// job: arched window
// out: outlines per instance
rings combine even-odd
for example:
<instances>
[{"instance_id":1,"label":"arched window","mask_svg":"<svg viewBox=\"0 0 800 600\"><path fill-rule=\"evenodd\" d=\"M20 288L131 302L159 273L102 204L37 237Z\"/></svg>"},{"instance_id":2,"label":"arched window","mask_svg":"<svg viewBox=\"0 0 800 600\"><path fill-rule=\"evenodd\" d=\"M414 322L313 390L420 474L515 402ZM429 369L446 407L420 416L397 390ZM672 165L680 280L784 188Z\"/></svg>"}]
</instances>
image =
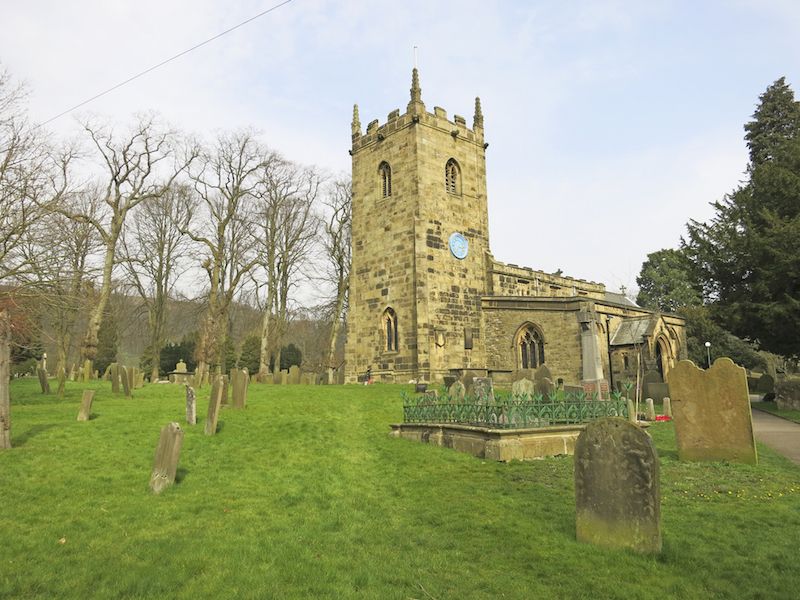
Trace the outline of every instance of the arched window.
<instances>
[{"instance_id":1,"label":"arched window","mask_svg":"<svg viewBox=\"0 0 800 600\"><path fill-rule=\"evenodd\" d=\"M521 369L532 369L541 366L545 361L543 338L538 328L529 323L523 326L519 331L516 338L517 359Z\"/></svg>"},{"instance_id":2,"label":"arched window","mask_svg":"<svg viewBox=\"0 0 800 600\"><path fill-rule=\"evenodd\" d=\"M386 352L398 351L398 327L397 316L394 310L389 307L384 311L382 319L382 327L384 339L384 348Z\"/></svg>"},{"instance_id":3,"label":"arched window","mask_svg":"<svg viewBox=\"0 0 800 600\"><path fill-rule=\"evenodd\" d=\"M461 195L461 184L460 169L458 163L452 158L446 163L445 172L445 188L448 194Z\"/></svg>"},{"instance_id":4,"label":"arched window","mask_svg":"<svg viewBox=\"0 0 800 600\"><path fill-rule=\"evenodd\" d=\"M384 161L379 165L379 173L381 182L382 198L389 198L392 194L392 177L390 165Z\"/></svg>"}]
</instances>

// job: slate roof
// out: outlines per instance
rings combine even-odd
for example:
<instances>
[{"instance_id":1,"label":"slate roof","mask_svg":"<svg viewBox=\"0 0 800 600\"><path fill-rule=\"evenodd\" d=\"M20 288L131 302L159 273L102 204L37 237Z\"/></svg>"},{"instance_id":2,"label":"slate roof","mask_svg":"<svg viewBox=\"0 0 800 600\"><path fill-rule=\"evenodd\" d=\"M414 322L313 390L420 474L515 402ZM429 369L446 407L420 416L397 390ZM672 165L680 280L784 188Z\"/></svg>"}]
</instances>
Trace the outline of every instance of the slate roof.
<instances>
[{"instance_id":1,"label":"slate roof","mask_svg":"<svg viewBox=\"0 0 800 600\"><path fill-rule=\"evenodd\" d=\"M657 316L643 316L645 317L629 318L624 319L613 335L611 341L611 346L624 346L638 344L642 344L655 328L658 318Z\"/></svg>"},{"instance_id":2,"label":"slate roof","mask_svg":"<svg viewBox=\"0 0 800 600\"><path fill-rule=\"evenodd\" d=\"M639 307L636 303L632 301L623 294L614 292L605 291L605 300L612 303L628 306L635 307Z\"/></svg>"}]
</instances>

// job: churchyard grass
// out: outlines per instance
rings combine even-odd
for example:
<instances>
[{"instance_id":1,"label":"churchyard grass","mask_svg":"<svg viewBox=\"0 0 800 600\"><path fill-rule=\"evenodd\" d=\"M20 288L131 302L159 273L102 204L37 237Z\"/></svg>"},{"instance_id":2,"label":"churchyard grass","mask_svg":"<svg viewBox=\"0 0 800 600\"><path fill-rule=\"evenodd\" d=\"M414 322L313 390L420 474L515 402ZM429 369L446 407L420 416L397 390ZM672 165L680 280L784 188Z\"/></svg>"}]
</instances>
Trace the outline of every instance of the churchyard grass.
<instances>
[{"instance_id":1,"label":"churchyard grass","mask_svg":"<svg viewBox=\"0 0 800 600\"><path fill-rule=\"evenodd\" d=\"M64 400L40 394L35 378L12 381L12 450L0 452L0 597L5 598L692 598L792 598L800 586L795 550L800 529L800 468L759 444L759 465L678 462L672 423L659 423L650 428L661 459L663 553L655 557L579 544L575 539L572 457L561 457L525 463L498 464L446 449L389 437L388 424L402 419L401 391L411 386L250 386L246 411L222 408L217 436L203 436L209 388L198 391L198 425L185 426L185 388L177 385L147 385L128 398L111 394L109 382L68 383ZM147 484L161 427L174 419L186 430L176 484L155 497ZM90 422L76 421L83 387L97 388Z\"/></svg>"},{"instance_id":2,"label":"churchyard grass","mask_svg":"<svg viewBox=\"0 0 800 600\"><path fill-rule=\"evenodd\" d=\"M751 404L753 408L759 410L784 418L797 423L800 423L800 411L787 409L779 409L775 402L760 402Z\"/></svg>"}]
</instances>

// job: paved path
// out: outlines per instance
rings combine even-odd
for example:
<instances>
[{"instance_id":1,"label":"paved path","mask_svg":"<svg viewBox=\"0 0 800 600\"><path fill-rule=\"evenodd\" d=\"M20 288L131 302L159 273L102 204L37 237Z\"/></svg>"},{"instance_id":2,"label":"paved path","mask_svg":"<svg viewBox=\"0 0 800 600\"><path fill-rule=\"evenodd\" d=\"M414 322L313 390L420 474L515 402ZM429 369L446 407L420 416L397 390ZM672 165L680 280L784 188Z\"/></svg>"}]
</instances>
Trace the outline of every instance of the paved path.
<instances>
[{"instance_id":1,"label":"paved path","mask_svg":"<svg viewBox=\"0 0 800 600\"><path fill-rule=\"evenodd\" d=\"M754 430L756 439L800 465L800 424L795 423L754 408L752 412Z\"/></svg>"}]
</instances>

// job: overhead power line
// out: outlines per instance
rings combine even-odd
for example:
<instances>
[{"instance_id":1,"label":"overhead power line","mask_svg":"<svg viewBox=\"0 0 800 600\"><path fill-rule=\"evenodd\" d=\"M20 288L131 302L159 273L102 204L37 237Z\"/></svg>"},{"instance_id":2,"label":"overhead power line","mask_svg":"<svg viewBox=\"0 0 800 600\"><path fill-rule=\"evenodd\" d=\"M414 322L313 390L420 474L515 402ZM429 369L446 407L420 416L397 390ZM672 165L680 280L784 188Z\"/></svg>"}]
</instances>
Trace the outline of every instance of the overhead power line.
<instances>
[{"instance_id":1,"label":"overhead power line","mask_svg":"<svg viewBox=\"0 0 800 600\"><path fill-rule=\"evenodd\" d=\"M193 51L229 33L292 2L294 0L285 0L249 18L228 29L152 66L105 90L37 125L41 127L91 102L137 79Z\"/></svg>"}]
</instances>

